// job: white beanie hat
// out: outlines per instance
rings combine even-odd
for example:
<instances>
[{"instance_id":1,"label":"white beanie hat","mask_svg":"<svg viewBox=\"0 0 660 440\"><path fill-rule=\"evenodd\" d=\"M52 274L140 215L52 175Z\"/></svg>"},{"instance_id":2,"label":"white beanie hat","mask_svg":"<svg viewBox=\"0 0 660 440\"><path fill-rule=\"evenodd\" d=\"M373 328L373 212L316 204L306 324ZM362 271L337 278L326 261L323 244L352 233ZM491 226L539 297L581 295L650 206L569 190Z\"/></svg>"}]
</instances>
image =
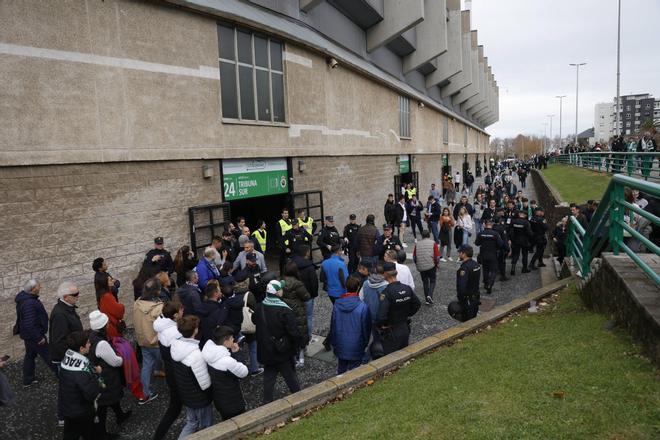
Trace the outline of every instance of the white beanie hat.
<instances>
[{"instance_id":1,"label":"white beanie hat","mask_svg":"<svg viewBox=\"0 0 660 440\"><path fill-rule=\"evenodd\" d=\"M108 319L107 315L103 313L98 310L94 310L89 314L90 328L92 330L99 330L103 328L107 325L109 319Z\"/></svg>"}]
</instances>

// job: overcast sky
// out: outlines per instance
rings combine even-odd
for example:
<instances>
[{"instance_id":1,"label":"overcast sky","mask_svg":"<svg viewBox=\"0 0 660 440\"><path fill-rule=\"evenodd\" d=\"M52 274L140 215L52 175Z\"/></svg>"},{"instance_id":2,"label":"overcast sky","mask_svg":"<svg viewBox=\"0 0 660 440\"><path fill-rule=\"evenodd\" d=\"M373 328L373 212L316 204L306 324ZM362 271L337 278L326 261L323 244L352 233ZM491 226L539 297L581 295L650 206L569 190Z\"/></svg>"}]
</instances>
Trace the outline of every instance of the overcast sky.
<instances>
[{"instance_id":1,"label":"overcast sky","mask_svg":"<svg viewBox=\"0 0 660 440\"><path fill-rule=\"evenodd\" d=\"M487 128L493 137L509 137L519 133L543 135L543 122L549 122L548 114L557 114L553 119L553 135L557 135L559 128L559 102L555 95L565 95L563 109L563 135L575 132L575 105L576 71L569 63L588 62L580 70L579 107L579 132L593 126L595 103L612 101L616 93L617 0L472 0L472 28L478 30L479 44L482 44L499 86L500 121ZM660 99L660 0L622 0L621 53L621 95L636 93L650 93Z\"/></svg>"}]
</instances>

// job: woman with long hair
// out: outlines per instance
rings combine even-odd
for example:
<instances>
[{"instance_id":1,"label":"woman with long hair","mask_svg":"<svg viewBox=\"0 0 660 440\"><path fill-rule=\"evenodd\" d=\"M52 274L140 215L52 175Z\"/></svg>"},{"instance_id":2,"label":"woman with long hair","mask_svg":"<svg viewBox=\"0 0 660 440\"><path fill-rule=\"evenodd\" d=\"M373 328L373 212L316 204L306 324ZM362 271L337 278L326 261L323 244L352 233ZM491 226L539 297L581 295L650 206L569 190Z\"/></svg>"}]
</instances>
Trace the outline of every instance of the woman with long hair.
<instances>
[{"instance_id":1,"label":"woman with long hair","mask_svg":"<svg viewBox=\"0 0 660 440\"><path fill-rule=\"evenodd\" d=\"M461 207L459 211L458 218L456 224L455 231L460 230L461 239L460 244L465 245L469 244L469 237L471 236L474 229L474 224L470 215L465 207ZM457 237L453 240L457 243L457 247L459 246Z\"/></svg>"},{"instance_id":2,"label":"woman with long hair","mask_svg":"<svg viewBox=\"0 0 660 440\"><path fill-rule=\"evenodd\" d=\"M186 272L194 269L198 263L198 260L194 253L188 245L185 245L178 249L178 250L174 260L175 273L177 274L176 281L177 288L183 286L186 282L185 276Z\"/></svg>"},{"instance_id":3,"label":"woman with long hair","mask_svg":"<svg viewBox=\"0 0 660 440\"><path fill-rule=\"evenodd\" d=\"M158 273L159 269L157 265L145 264L143 263L137 276L132 282L134 291L134 300L138 300L142 294L143 290L144 283Z\"/></svg>"},{"instance_id":4,"label":"woman with long hair","mask_svg":"<svg viewBox=\"0 0 660 440\"><path fill-rule=\"evenodd\" d=\"M99 311L105 314L109 319L106 333L109 338L117 337L121 336L126 327L124 320L125 307L117 300L112 292L114 285L114 280L108 273L101 273L96 275L94 282L98 307Z\"/></svg>"},{"instance_id":5,"label":"woman with long hair","mask_svg":"<svg viewBox=\"0 0 660 440\"><path fill-rule=\"evenodd\" d=\"M450 256L451 250L451 236L452 230L454 226L454 221L453 217L450 212L449 208L445 207L442 212L440 219L439 226L439 235L441 247L441 261L453 261Z\"/></svg>"},{"instance_id":6,"label":"woman with long hair","mask_svg":"<svg viewBox=\"0 0 660 440\"><path fill-rule=\"evenodd\" d=\"M300 279L299 271L297 265L293 262L288 262L285 267L285 274L284 279L285 285L283 292L282 300L291 308L296 316L299 331L303 338L303 342L299 348L297 359L295 359L297 367L304 365L304 349L308 343L308 332L305 302L310 299L309 293Z\"/></svg>"}]
</instances>

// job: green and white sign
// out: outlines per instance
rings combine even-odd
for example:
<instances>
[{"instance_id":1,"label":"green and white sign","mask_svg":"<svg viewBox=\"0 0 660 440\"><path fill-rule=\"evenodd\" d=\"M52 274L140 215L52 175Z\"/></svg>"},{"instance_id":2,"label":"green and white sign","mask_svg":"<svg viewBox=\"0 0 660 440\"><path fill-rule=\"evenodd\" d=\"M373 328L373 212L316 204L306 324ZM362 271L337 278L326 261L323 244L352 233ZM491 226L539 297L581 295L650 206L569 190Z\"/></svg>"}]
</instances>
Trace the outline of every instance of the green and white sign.
<instances>
[{"instance_id":1,"label":"green and white sign","mask_svg":"<svg viewBox=\"0 0 660 440\"><path fill-rule=\"evenodd\" d=\"M400 155L399 158L399 170L401 174L408 173L410 172L410 156L408 155Z\"/></svg>"},{"instance_id":2,"label":"green and white sign","mask_svg":"<svg viewBox=\"0 0 660 440\"><path fill-rule=\"evenodd\" d=\"M224 201L228 201L288 193L288 176L286 159L276 159L223 160L222 164L223 174L223 187Z\"/></svg>"}]
</instances>

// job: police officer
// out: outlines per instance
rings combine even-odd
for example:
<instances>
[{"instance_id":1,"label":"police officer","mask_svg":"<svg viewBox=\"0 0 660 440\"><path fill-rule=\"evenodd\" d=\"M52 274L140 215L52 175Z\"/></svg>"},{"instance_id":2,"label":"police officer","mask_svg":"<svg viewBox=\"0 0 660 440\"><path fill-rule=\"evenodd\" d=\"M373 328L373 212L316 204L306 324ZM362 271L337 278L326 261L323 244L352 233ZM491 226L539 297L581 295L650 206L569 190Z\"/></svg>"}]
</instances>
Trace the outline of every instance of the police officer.
<instances>
[{"instance_id":1,"label":"police officer","mask_svg":"<svg viewBox=\"0 0 660 440\"><path fill-rule=\"evenodd\" d=\"M164 248L164 238L160 236L154 239L154 248L149 251L145 256L144 263L158 267L159 271L168 273L170 276L174 271L174 264L170 252Z\"/></svg>"},{"instance_id":2,"label":"police officer","mask_svg":"<svg viewBox=\"0 0 660 440\"><path fill-rule=\"evenodd\" d=\"M284 272L284 268L287 260L287 255L286 251L289 245L285 237L286 233L292 228L291 224L291 220L289 220L289 213L288 208L282 208L281 213L281 218L278 223L278 226L280 234L278 235L279 239L279 246L280 250L279 263L280 274L283 276Z\"/></svg>"},{"instance_id":3,"label":"police officer","mask_svg":"<svg viewBox=\"0 0 660 440\"><path fill-rule=\"evenodd\" d=\"M349 259L348 267L349 273L353 273L357 268L358 263L357 250L357 232L361 225L356 224L356 214L350 214L349 219L349 223L344 227L342 241L343 239L343 245L344 253L348 255Z\"/></svg>"},{"instance_id":4,"label":"police officer","mask_svg":"<svg viewBox=\"0 0 660 440\"><path fill-rule=\"evenodd\" d=\"M481 268L479 264L472 259L473 253L472 247L468 245L461 245L458 250L459 259L462 263L457 272L457 298L459 307L456 307L456 302L449 303L448 310L451 316L463 322L476 317L478 312L480 303L479 282L481 275Z\"/></svg>"},{"instance_id":5,"label":"police officer","mask_svg":"<svg viewBox=\"0 0 660 440\"><path fill-rule=\"evenodd\" d=\"M326 216L324 226L318 236L317 243L321 251L324 260L328 259L333 254L332 249L333 243L340 242L340 235L338 231L334 225L334 216Z\"/></svg>"},{"instance_id":6,"label":"police officer","mask_svg":"<svg viewBox=\"0 0 660 440\"><path fill-rule=\"evenodd\" d=\"M497 255L498 269L500 276L500 281L508 281L509 278L506 275L506 259L510 254L510 239L508 235L507 228L505 223L504 212L503 208L497 208L496 215L493 220L493 230L499 233L503 243L503 247L499 249Z\"/></svg>"},{"instance_id":7,"label":"police officer","mask_svg":"<svg viewBox=\"0 0 660 440\"><path fill-rule=\"evenodd\" d=\"M398 236L393 235L393 226L386 223L383 227L383 234L378 237L374 246L375 250L378 255L380 260L383 260L386 251L391 250L399 251L403 248Z\"/></svg>"},{"instance_id":8,"label":"police officer","mask_svg":"<svg viewBox=\"0 0 660 440\"><path fill-rule=\"evenodd\" d=\"M301 228L305 229L310 236L313 236L316 230L317 225L314 220L311 216L307 216L305 209L298 209L298 223Z\"/></svg>"},{"instance_id":9,"label":"police officer","mask_svg":"<svg viewBox=\"0 0 660 440\"><path fill-rule=\"evenodd\" d=\"M386 262L383 266L385 279L389 284L381 293L379 297L379 305L378 318L376 324L381 337L384 355L388 354L405 347L409 345L410 325L410 318L418 311L421 306L421 302L411 287L396 280L397 274L395 263L391 262Z\"/></svg>"},{"instance_id":10,"label":"police officer","mask_svg":"<svg viewBox=\"0 0 660 440\"><path fill-rule=\"evenodd\" d=\"M480 247L480 252L481 262L483 269L483 282L487 294L491 294L493 285L497 274L498 258L498 251L504 247L503 241L499 233L493 230L493 223L491 219L486 219L484 225L484 230L477 234L475 241L475 245Z\"/></svg>"},{"instance_id":11,"label":"police officer","mask_svg":"<svg viewBox=\"0 0 660 440\"><path fill-rule=\"evenodd\" d=\"M531 246L531 241L532 235L531 226L527 218L527 211L518 211L518 217L512 220L510 225L511 237L512 259L511 263L512 265L510 273L511 275L515 275L515 267L522 252L522 273L529 273L528 264L528 253Z\"/></svg>"},{"instance_id":12,"label":"police officer","mask_svg":"<svg viewBox=\"0 0 660 440\"><path fill-rule=\"evenodd\" d=\"M304 245L311 246L313 238L307 231L306 229L301 227L298 219L294 219L290 222L292 227L285 235L285 242L287 242L286 254L288 258L291 258L297 250L299 246Z\"/></svg>"},{"instance_id":13,"label":"police officer","mask_svg":"<svg viewBox=\"0 0 660 440\"><path fill-rule=\"evenodd\" d=\"M549 228L545 218L543 209L537 207L534 211L534 215L531 219L530 222L532 233L532 241L536 248L534 255L532 257L530 264L530 269L533 270L537 269L536 263L538 260L538 267L543 267L547 266L543 262L543 255L547 242L547 233Z\"/></svg>"},{"instance_id":14,"label":"police officer","mask_svg":"<svg viewBox=\"0 0 660 440\"><path fill-rule=\"evenodd\" d=\"M264 254L266 253L267 245L267 237L266 224L264 220L259 220L257 224L259 228L253 232L252 235L253 239L257 241L261 249L260 251ZM257 248L255 245L255 249Z\"/></svg>"}]
</instances>

